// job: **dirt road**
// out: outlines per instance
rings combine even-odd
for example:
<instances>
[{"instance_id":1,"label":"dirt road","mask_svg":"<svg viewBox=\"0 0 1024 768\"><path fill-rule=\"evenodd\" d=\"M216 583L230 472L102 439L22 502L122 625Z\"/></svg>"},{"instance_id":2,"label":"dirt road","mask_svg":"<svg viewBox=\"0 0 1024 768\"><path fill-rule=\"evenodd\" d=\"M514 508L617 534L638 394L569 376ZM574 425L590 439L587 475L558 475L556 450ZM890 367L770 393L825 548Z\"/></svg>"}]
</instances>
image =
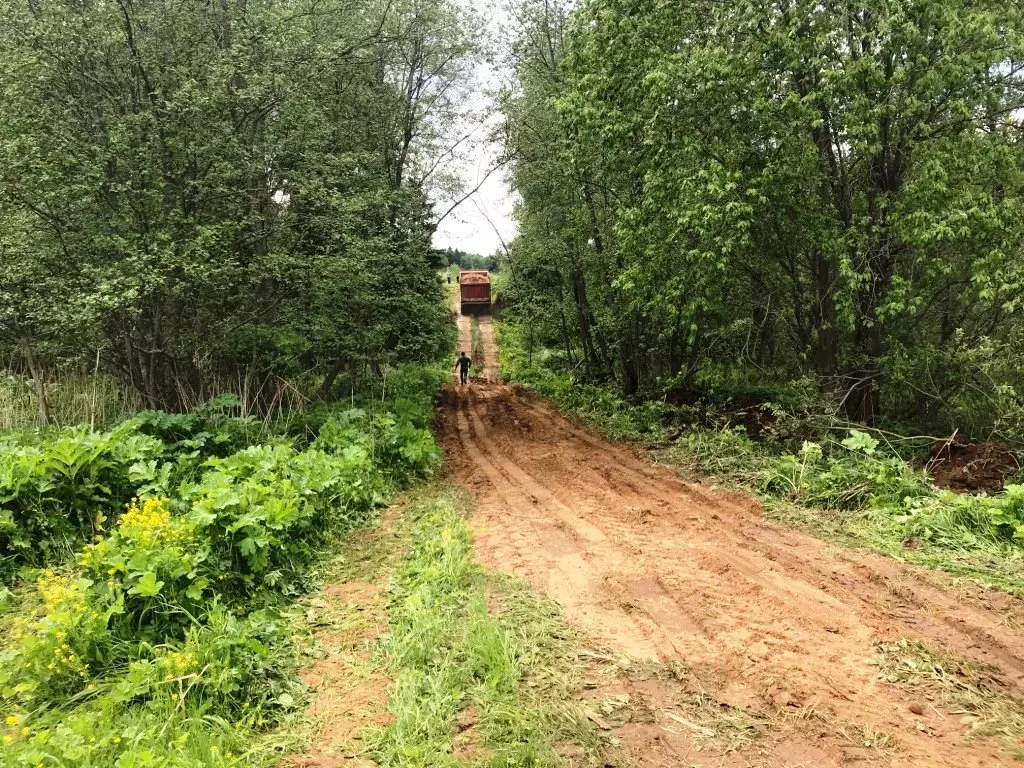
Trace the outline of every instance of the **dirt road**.
<instances>
[{"instance_id":1,"label":"dirt road","mask_svg":"<svg viewBox=\"0 0 1024 768\"><path fill-rule=\"evenodd\" d=\"M1001 612L976 601L963 601L943 586L943 579L884 558L846 549L767 521L755 500L681 481L675 473L568 421L539 400L500 384L491 321L481 317L480 334L488 351L480 377L466 388L450 387L438 420L449 468L477 500L476 532L479 557L487 565L524 578L560 602L569 618L619 654L687 671L683 689L652 694L636 682L625 684L633 706L643 706L656 714L617 730L636 764L720 766L1010 766L1012 759L993 742L966 738L972 721L939 701L918 700L904 689L880 679L878 643L908 637L992 665L990 685L1017 696L1024 685L1024 639ZM695 687L727 710L747 713L757 724L760 737L743 748L693 753L693 728L665 727L658 699L683 697ZM469 348L470 323L460 317L460 340Z\"/></svg>"},{"instance_id":2,"label":"dirt road","mask_svg":"<svg viewBox=\"0 0 1024 768\"><path fill-rule=\"evenodd\" d=\"M473 367L471 374L474 380L494 383L499 381L500 377L497 354L497 349L494 339L492 320L489 315L469 316L458 314L459 350L467 352L473 359ZM477 339L484 340L483 349L478 349L474 341L474 335L473 331L474 323L478 329ZM454 311L458 311L456 302Z\"/></svg>"}]
</instances>

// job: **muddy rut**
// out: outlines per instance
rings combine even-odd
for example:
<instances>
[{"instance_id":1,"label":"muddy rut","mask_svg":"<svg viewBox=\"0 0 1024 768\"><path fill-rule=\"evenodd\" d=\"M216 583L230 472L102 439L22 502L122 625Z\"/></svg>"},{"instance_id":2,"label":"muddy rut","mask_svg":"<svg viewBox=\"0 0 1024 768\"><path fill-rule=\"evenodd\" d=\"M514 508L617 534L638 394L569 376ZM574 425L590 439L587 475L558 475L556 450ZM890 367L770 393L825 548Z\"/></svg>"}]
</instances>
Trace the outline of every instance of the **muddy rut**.
<instances>
[{"instance_id":1,"label":"muddy rut","mask_svg":"<svg viewBox=\"0 0 1024 768\"><path fill-rule=\"evenodd\" d=\"M500 384L491 320L483 316L478 323L488 354L469 387L449 386L438 420L450 471L477 499L475 530L480 560L486 565L522 577L557 600L571 620L612 649L631 658L686 667L720 704L755 713L781 729L755 750L731 752L700 763L695 755L646 758L641 747L634 760L651 765L816 765L975 766L1010 765L1010 757L989 742L966 740L959 713L915 705L907 692L879 678L877 642L909 637L975 658L1000 669L995 683L1013 695L1024 688L1024 640L999 613L976 602L964 602L943 586L942 578L887 559L839 547L766 520L754 499L683 481L673 472L568 421L539 399ZM891 734L896 744L886 752L868 748L874 733ZM460 317L460 341L469 349L470 322Z\"/></svg>"}]
</instances>

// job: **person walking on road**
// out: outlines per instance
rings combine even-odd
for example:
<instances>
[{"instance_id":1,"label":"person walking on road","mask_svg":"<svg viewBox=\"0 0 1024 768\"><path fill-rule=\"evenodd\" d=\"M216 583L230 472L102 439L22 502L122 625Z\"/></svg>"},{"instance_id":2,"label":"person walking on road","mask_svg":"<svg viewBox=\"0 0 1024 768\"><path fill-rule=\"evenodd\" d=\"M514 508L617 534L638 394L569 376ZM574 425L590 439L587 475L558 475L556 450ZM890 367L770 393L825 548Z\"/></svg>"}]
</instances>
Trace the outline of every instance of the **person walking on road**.
<instances>
[{"instance_id":1,"label":"person walking on road","mask_svg":"<svg viewBox=\"0 0 1024 768\"><path fill-rule=\"evenodd\" d=\"M471 359L462 351L456 363L456 367L459 369L460 377L460 383L463 385L467 384L469 370L472 365Z\"/></svg>"}]
</instances>

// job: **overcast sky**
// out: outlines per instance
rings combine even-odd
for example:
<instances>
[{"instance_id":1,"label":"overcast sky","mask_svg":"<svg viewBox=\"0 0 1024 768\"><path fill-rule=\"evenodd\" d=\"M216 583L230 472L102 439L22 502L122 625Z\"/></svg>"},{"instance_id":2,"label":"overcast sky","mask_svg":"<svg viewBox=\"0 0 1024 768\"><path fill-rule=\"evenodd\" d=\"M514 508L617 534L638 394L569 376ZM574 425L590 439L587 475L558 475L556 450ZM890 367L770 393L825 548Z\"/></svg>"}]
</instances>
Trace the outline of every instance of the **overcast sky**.
<instances>
[{"instance_id":1,"label":"overcast sky","mask_svg":"<svg viewBox=\"0 0 1024 768\"><path fill-rule=\"evenodd\" d=\"M489 141L481 140L460 170L466 193L487 177L478 191L463 203L443 221L434 236L434 246L440 248L450 247L487 256L500 249L502 239L507 245L515 235L516 227L511 218L513 199L504 175L500 170L487 176L500 152L500 147ZM470 107L474 111L483 112L489 103L484 90L497 86L497 75L488 64L481 63L476 76L477 87ZM489 23L491 35L497 35L499 27L508 16L503 4L492 0L462 0L483 13ZM482 138L489 132L483 124L478 135ZM494 116L491 121L496 122L501 118Z\"/></svg>"},{"instance_id":2,"label":"overcast sky","mask_svg":"<svg viewBox=\"0 0 1024 768\"><path fill-rule=\"evenodd\" d=\"M434 236L434 246L440 248L450 247L482 255L489 255L501 249L501 239L507 244L515 235L516 227L511 218L512 206L511 194L503 175L500 171L490 175L476 193L456 209L441 225ZM475 166L466 168L464 180L467 191L478 185L493 162L494 146L481 147L480 155Z\"/></svg>"}]
</instances>

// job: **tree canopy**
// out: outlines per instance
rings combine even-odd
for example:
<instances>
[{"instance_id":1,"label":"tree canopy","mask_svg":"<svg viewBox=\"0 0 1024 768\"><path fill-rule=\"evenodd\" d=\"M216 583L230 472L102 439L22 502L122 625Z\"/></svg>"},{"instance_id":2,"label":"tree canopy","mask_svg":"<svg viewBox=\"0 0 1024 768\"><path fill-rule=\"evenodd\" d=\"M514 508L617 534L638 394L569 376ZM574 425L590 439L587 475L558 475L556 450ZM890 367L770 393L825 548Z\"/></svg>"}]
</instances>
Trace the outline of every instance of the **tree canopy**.
<instances>
[{"instance_id":1,"label":"tree canopy","mask_svg":"<svg viewBox=\"0 0 1024 768\"><path fill-rule=\"evenodd\" d=\"M898 418L947 423L973 419L978 402L986 412L975 427L1020 410L1022 324L1024 143L1024 10L1004 3L950 1L664 3L653 0L585 0L572 11L564 4L528 0L519 7L519 38L510 55L516 83L504 94L507 142L519 204L520 238L512 245L512 263L522 275L516 298L568 360L595 379L614 379L627 395L735 381L813 377L856 419Z\"/></svg>"},{"instance_id":2,"label":"tree canopy","mask_svg":"<svg viewBox=\"0 0 1024 768\"><path fill-rule=\"evenodd\" d=\"M430 239L436 225L435 192L451 184L445 169L477 49L474 23L450 0L274 0L249 0L209 4L124 0L109 3L3 0L0 115L0 344L17 351L38 380L44 367L89 366L115 374L154 407L177 409L207 399L229 383L244 382L264 398L280 397L280 377L318 374L328 390L340 370L433 357L445 348L447 318Z\"/></svg>"}]
</instances>

